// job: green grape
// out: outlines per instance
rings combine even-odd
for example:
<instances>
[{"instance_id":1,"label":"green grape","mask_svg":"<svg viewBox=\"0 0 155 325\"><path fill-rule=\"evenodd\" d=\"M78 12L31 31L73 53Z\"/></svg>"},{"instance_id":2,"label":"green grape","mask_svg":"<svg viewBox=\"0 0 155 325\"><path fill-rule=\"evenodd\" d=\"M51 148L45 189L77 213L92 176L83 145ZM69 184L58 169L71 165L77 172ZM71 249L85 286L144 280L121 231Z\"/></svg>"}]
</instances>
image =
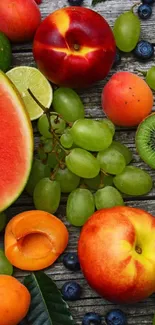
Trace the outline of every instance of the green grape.
<instances>
[{"instance_id":1,"label":"green grape","mask_svg":"<svg viewBox=\"0 0 155 325\"><path fill-rule=\"evenodd\" d=\"M55 151L48 153L47 162L47 163L52 169L56 167L57 164L65 158L65 154L63 150L58 146L60 145L56 145L53 150Z\"/></svg>"},{"instance_id":2,"label":"green grape","mask_svg":"<svg viewBox=\"0 0 155 325\"><path fill-rule=\"evenodd\" d=\"M116 206L120 206L124 205L124 202L122 197L118 190L111 186L105 186L107 187L98 190L95 194L95 203L97 210L99 210L105 208L110 208Z\"/></svg>"},{"instance_id":3,"label":"green grape","mask_svg":"<svg viewBox=\"0 0 155 325\"><path fill-rule=\"evenodd\" d=\"M111 175L104 175L103 181L104 183L104 187L107 186L112 186L113 184L113 176Z\"/></svg>"},{"instance_id":4,"label":"green grape","mask_svg":"<svg viewBox=\"0 0 155 325\"><path fill-rule=\"evenodd\" d=\"M70 193L68 197L67 204L66 213L67 219L72 225L77 226L83 226L89 217L94 213L95 209L94 198L92 194L89 190L85 189L79 188Z\"/></svg>"},{"instance_id":5,"label":"green grape","mask_svg":"<svg viewBox=\"0 0 155 325\"><path fill-rule=\"evenodd\" d=\"M59 182L50 180L49 178L44 178L40 180L35 187L33 194L33 198L35 207L37 210L42 210L51 213L55 213L59 206L61 195L61 191Z\"/></svg>"},{"instance_id":6,"label":"green grape","mask_svg":"<svg viewBox=\"0 0 155 325\"><path fill-rule=\"evenodd\" d=\"M4 250L2 249L0 249L0 274L10 275L10 277L13 273L13 267L5 255Z\"/></svg>"},{"instance_id":7,"label":"green grape","mask_svg":"<svg viewBox=\"0 0 155 325\"><path fill-rule=\"evenodd\" d=\"M52 135L50 131L49 130L49 124L46 114L44 114L39 118L37 126L38 128L38 132L39 130L40 134L46 138L52 138Z\"/></svg>"},{"instance_id":8,"label":"green grape","mask_svg":"<svg viewBox=\"0 0 155 325\"><path fill-rule=\"evenodd\" d=\"M133 9L132 7L131 10L121 14L116 20L114 26L113 30L116 43L117 46L121 51L126 52L130 52L135 48L140 36L141 27L139 18L134 14Z\"/></svg>"},{"instance_id":9,"label":"green grape","mask_svg":"<svg viewBox=\"0 0 155 325\"><path fill-rule=\"evenodd\" d=\"M56 173L55 176L55 180L59 182L60 184L62 194L63 193L69 193L78 187L80 182L80 177L74 174L73 174L67 167L63 169L59 168Z\"/></svg>"},{"instance_id":10,"label":"green grape","mask_svg":"<svg viewBox=\"0 0 155 325\"><path fill-rule=\"evenodd\" d=\"M108 126L104 123L102 123L98 121L90 119L78 119L73 125L71 129L71 133L75 144L84 149L91 151L98 151L103 150L109 147L112 142L112 134Z\"/></svg>"},{"instance_id":11,"label":"green grape","mask_svg":"<svg viewBox=\"0 0 155 325\"><path fill-rule=\"evenodd\" d=\"M37 149L38 158L42 161L46 161L47 157L47 154L46 154L42 145L39 145L39 147Z\"/></svg>"},{"instance_id":12,"label":"green grape","mask_svg":"<svg viewBox=\"0 0 155 325\"><path fill-rule=\"evenodd\" d=\"M80 177L87 178L92 178L98 175L100 168L98 160L89 152L83 149L79 148L75 148L70 151L70 153L66 156L65 161L67 166L70 171Z\"/></svg>"},{"instance_id":13,"label":"green grape","mask_svg":"<svg viewBox=\"0 0 155 325\"><path fill-rule=\"evenodd\" d=\"M52 129L56 132L54 133L61 134L64 132L64 131L66 127L66 122L61 118L53 114L53 115L50 116L50 118Z\"/></svg>"},{"instance_id":14,"label":"green grape","mask_svg":"<svg viewBox=\"0 0 155 325\"><path fill-rule=\"evenodd\" d=\"M91 189L96 190L100 188L100 186L105 185L103 185L101 179L101 174L99 173L96 177L92 178L88 178L90 179L86 178L84 180L84 184L86 185Z\"/></svg>"},{"instance_id":15,"label":"green grape","mask_svg":"<svg viewBox=\"0 0 155 325\"><path fill-rule=\"evenodd\" d=\"M100 188L104 188L103 187L108 185L112 185L113 181L113 177L110 175L103 175L103 173L99 173L96 177L88 179L84 179L84 182L90 189L97 190Z\"/></svg>"},{"instance_id":16,"label":"green grape","mask_svg":"<svg viewBox=\"0 0 155 325\"><path fill-rule=\"evenodd\" d=\"M52 138L52 135L50 131L50 127L49 122L47 118L46 114L44 114L39 118L38 123L38 129L40 133L43 137L48 138ZM51 129L52 129L56 132L55 133L59 134L63 133L63 132L66 127L66 123L63 119L59 117L54 114L52 116L52 113L50 117Z\"/></svg>"},{"instance_id":17,"label":"green grape","mask_svg":"<svg viewBox=\"0 0 155 325\"><path fill-rule=\"evenodd\" d=\"M0 231L2 231L4 229L7 222L7 217L5 213L6 212L1 212L0 215Z\"/></svg>"},{"instance_id":18,"label":"green grape","mask_svg":"<svg viewBox=\"0 0 155 325\"><path fill-rule=\"evenodd\" d=\"M132 152L130 151L128 147L121 143L117 141L113 141L110 147L109 148L115 149L121 153L124 157L126 161L127 166L131 161L133 158Z\"/></svg>"},{"instance_id":19,"label":"green grape","mask_svg":"<svg viewBox=\"0 0 155 325\"><path fill-rule=\"evenodd\" d=\"M53 103L52 104L55 111L61 115L64 120L69 122L73 122L81 118L84 118L84 107L82 102L80 98L77 93L73 90L69 88L67 88L61 87L54 91L53 99Z\"/></svg>"},{"instance_id":20,"label":"green grape","mask_svg":"<svg viewBox=\"0 0 155 325\"><path fill-rule=\"evenodd\" d=\"M73 143L73 139L71 134L69 133L65 133L63 134L62 134L60 138L60 142L63 147L67 149L72 147Z\"/></svg>"},{"instance_id":21,"label":"green grape","mask_svg":"<svg viewBox=\"0 0 155 325\"><path fill-rule=\"evenodd\" d=\"M126 165L126 162L124 156L117 150L113 148L110 147L105 150L98 153L97 155L97 159L100 165L101 169L103 169L104 172L115 175L119 174L122 172Z\"/></svg>"},{"instance_id":22,"label":"green grape","mask_svg":"<svg viewBox=\"0 0 155 325\"><path fill-rule=\"evenodd\" d=\"M102 119L104 120L98 121L101 123L106 124L109 128L112 134L113 137L115 133L115 126L112 121L106 118Z\"/></svg>"},{"instance_id":23,"label":"green grape","mask_svg":"<svg viewBox=\"0 0 155 325\"><path fill-rule=\"evenodd\" d=\"M147 72L146 77L146 81L150 88L154 90L155 90L155 66L152 66Z\"/></svg>"},{"instance_id":24,"label":"green grape","mask_svg":"<svg viewBox=\"0 0 155 325\"><path fill-rule=\"evenodd\" d=\"M31 170L30 174L26 187L26 191L31 195L33 195L33 192L36 185L42 178L50 176L51 171L49 166L44 164L39 160L38 159L34 159Z\"/></svg>"},{"instance_id":25,"label":"green grape","mask_svg":"<svg viewBox=\"0 0 155 325\"><path fill-rule=\"evenodd\" d=\"M53 147L53 140L51 139L46 139L44 142L43 149L45 153L48 153L52 151Z\"/></svg>"},{"instance_id":26,"label":"green grape","mask_svg":"<svg viewBox=\"0 0 155 325\"><path fill-rule=\"evenodd\" d=\"M114 184L119 191L128 195L133 195L135 196L147 194L151 189L153 184L152 185L152 180L150 175L148 173L141 169L137 167L131 166L127 166L121 174L114 177Z\"/></svg>"}]
</instances>

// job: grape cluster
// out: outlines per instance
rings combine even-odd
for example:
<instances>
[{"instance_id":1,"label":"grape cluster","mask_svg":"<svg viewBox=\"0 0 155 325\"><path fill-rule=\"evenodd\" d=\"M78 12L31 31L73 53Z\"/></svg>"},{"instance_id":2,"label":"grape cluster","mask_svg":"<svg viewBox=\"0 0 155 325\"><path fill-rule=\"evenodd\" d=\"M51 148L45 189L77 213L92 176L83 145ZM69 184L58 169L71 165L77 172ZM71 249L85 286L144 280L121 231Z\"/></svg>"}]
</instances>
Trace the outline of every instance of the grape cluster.
<instances>
[{"instance_id":1,"label":"grape cluster","mask_svg":"<svg viewBox=\"0 0 155 325\"><path fill-rule=\"evenodd\" d=\"M26 188L27 192L33 196L34 204L37 209L43 210L51 213L55 213L59 206L62 192L68 194L66 211L67 219L72 225L78 226L82 226L90 216L94 213L95 209L108 208L110 207L124 205L123 195L143 195L149 192L152 187L152 180L149 174L139 168L129 165L132 159L132 152L123 144L113 140L115 132L115 126L109 119L96 120L84 118L84 106L79 96L71 88L60 88L54 91L53 107L52 111L43 114L38 121L38 129L40 133L40 143L38 149L37 156L34 160L29 179Z\"/></svg>"}]
</instances>

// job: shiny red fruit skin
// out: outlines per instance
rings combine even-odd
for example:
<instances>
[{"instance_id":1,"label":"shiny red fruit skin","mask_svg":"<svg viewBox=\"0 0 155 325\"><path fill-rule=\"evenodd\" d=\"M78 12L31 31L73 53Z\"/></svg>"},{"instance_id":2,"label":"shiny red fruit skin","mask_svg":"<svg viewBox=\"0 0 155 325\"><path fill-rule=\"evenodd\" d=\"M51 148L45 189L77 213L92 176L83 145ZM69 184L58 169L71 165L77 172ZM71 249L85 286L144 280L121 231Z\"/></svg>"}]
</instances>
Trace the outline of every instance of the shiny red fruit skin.
<instances>
[{"instance_id":1,"label":"shiny red fruit skin","mask_svg":"<svg viewBox=\"0 0 155 325\"><path fill-rule=\"evenodd\" d=\"M104 18L93 10L86 8L73 6L60 9L51 14L42 22L37 31L34 39L33 50L34 57L39 69L40 69L49 80L58 85L75 88L82 88L90 85L97 81L104 79L109 72L114 60L116 51L115 42L112 32L108 24Z\"/></svg>"},{"instance_id":2,"label":"shiny red fruit skin","mask_svg":"<svg viewBox=\"0 0 155 325\"><path fill-rule=\"evenodd\" d=\"M154 275L155 261L155 218L147 212L141 209L122 206L106 209L102 209L95 212L86 222L81 231L78 244L78 255L81 269L89 285L100 295L105 299L115 303L123 304L136 303L148 297L155 292L155 279ZM141 245L142 249L140 253L136 253L136 245Z\"/></svg>"},{"instance_id":3,"label":"shiny red fruit skin","mask_svg":"<svg viewBox=\"0 0 155 325\"><path fill-rule=\"evenodd\" d=\"M6 0L4 1L0 1L0 31L1 31L13 42L24 42L32 40L36 31L36 30L41 22L41 14L39 9L35 1L33 0Z\"/></svg>"}]
</instances>

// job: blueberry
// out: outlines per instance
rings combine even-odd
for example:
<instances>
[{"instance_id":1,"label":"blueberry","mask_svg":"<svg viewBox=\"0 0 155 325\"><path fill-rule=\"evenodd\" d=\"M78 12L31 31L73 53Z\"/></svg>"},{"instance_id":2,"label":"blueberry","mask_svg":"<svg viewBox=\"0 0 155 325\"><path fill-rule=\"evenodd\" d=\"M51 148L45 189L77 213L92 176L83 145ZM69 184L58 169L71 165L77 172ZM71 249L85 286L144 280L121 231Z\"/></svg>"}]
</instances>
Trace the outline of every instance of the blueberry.
<instances>
[{"instance_id":1,"label":"blueberry","mask_svg":"<svg viewBox=\"0 0 155 325\"><path fill-rule=\"evenodd\" d=\"M114 309L110 311L109 311L105 317L106 323L108 325L126 325L127 323L127 318L124 312L118 309Z\"/></svg>"},{"instance_id":2,"label":"blueberry","mask_svg":"<svg viewBox=\"0 0 155 325\"><path fill-rule=\"evenodd\" d=\"M154 49L153 45L149 42L145 41L140 41L135 48L134 51L135 56L139 59L144 61L150 59L154 54Z\"/></svg>"},{"instance_id":3,"label":"blueberry","mask_svg":"<svg viewBox=\"0 0 155 325\"><path fill-rule=\"evenodd\" d=\"M81 294L81 287L77 282L73 281L69 282L66 282L63 286L61 290L63 298L66 300L74 301L79 299Z\"/></svg>"},{"instance_id":4,"label":"blueberry","mask_svg":"<svg viewBox=\"0 0 155 325\"><path fill-rule=\"evenodd\" d=\"M119 64L121 63L121 55L119 50L117 49L116 48L116 53L114 61L113 66L114 67Z\"/></svg>"},{"instance_id":5,"label":"blueberry","mask_svg":"<svg viewBox=\"0 0 155 325\"><path fill-rule=\"evenodd\" d=\"M155 1L155 0L142 0L142 3L145 4L152 5Z\"/></svg>"},{"instance_id":6,"label":"blueberry","mask_svg":"<svg viewBox=\"0 0 155 325\"><path fill-rule=\"evenodd\" d=\"M64 255L63 262L64 266L68 269L72 271L76 271L80 270L80 265L77 254L73 252L74 253L67 253Z\"/></svg>"},{"instance_id":7,"label":"blueberry","mask_svg":"<svg viewBox=\"0 0 155 325\"><path fill-rule=\"evenodd\" d=\"M69 5L74 6L81 6L83 2L83 0L68 0Z\"/></svg>"},{"instance_id":8,"label":"blueberry","mask_svg":"<svg viewBox=\"0 0 155 325\"><path fill-rule=\"evenodd\" d=\"M100 325L101 323L101 316L96 313L92 312L89 312L85 314L83 319L82 321L82 325Z\"/></svg>"},{"instance_id":9,"label":"blueberry","mask_svg":"<svg viewBox=\"0 0 155 325\"><path fill-rule=\"evenodd\" d=\"M152 9L150 5L147 4L143 4L139 6L138 9L138 14L141 19L145 20L149 18L152 14Z\"/></svg>"}]
</instances>

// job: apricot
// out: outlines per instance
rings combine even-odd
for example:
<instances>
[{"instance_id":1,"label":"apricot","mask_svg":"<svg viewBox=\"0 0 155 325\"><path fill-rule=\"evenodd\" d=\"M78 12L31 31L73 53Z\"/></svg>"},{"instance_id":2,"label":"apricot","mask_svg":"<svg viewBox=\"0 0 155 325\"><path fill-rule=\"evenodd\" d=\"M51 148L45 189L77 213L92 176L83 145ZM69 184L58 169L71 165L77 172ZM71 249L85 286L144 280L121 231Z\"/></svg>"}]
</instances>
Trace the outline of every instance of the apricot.
<instances>
[{"instance_id":1,"label":"apricot","mask_svg":"<svg viewBox=\"0 0 155 325\"><path fill-rule=\"evenodd\" d=\"M37 210L32 210L21 213L12 218L8 224L5 231L5 238L4 242L5 250L5 254L8 259L12 265L23 270L31 270L29 271L39 270L47 267L54 263L55 261L65 249L68 243L69 235L66 226L58 218L51 214L43 211Z\"/></svg>"},{"instance_id":2,"label":"apricot","mask_svg":"<svg viewBox=\"0 0 155 325\"><path fill-rule=\"evenodd\" d=\"M0 305L0 324L3 325L17 325L26 315L29 309L30 303L30 294L26 287L13 277L8 275L0 275L0 298L1 296Z\"/></svg>"},{"instance_id":3,"label":"apricot","mask_svg":"<svg viewBox=\"0 0 155 325\"><path fill-rule=\"evenodd\" d=\"M141 78L135 74L128 72L118 72L113 75L104 88L102 94L102 106L103 110L109 119L115 124L120 126L129 127L137 126L151 111L153 106L153 95L151 90L145 81Z\"/></svg>"}]
</instances>

